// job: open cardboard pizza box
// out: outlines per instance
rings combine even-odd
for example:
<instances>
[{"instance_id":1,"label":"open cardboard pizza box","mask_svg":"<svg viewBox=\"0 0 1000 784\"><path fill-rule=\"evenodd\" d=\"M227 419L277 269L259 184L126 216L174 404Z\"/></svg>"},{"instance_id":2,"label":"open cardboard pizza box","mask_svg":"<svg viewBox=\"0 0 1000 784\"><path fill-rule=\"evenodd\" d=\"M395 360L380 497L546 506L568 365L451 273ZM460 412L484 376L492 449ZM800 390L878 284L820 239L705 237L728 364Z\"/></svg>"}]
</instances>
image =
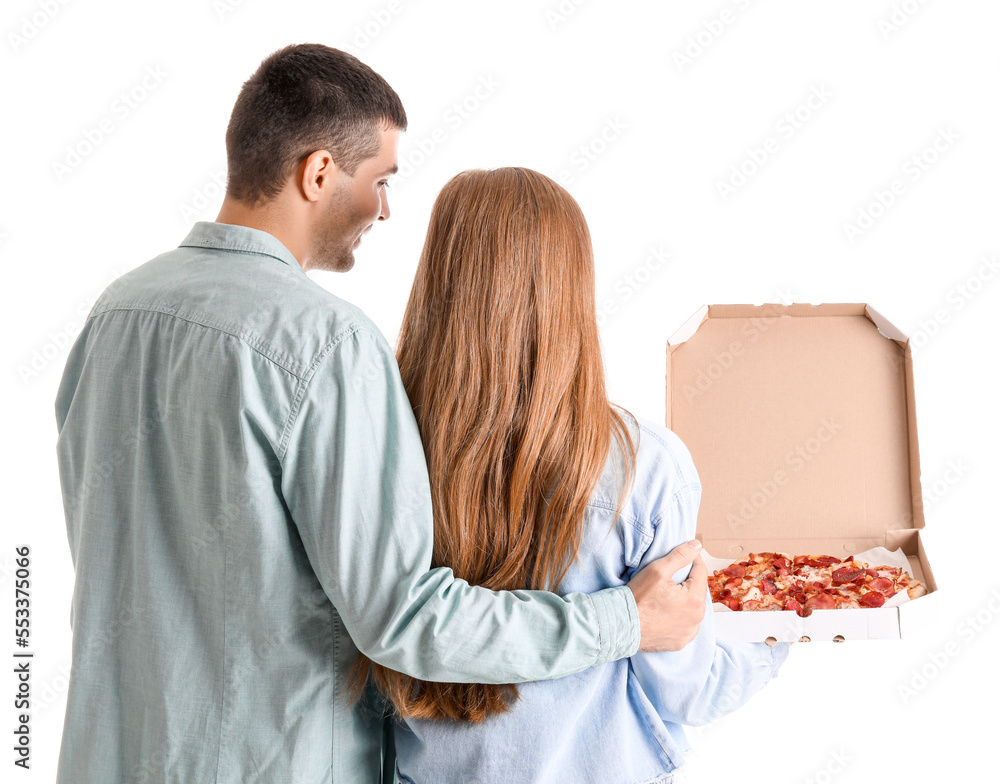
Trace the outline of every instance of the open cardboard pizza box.
<instances>
[{"instance_id":1,"label":"open cardboard pizza box","mask_svg":"<svg viewBox=\"0 0 1000 784\"><path fill-rule=\"evenodd\" d=\"M767 304L702 306L667 342L667 426L681 438L692 454L703 488L696 533L708 555L739 561L752 552L775 551L796 555L829 555L844 558L875 547L902 548L912 576L924 583L929 594L892 608L817 610L804 619L791 611L732 611L714 604L716 629L719 639L762 641L885 639L901 638L903 625L919 616L918 606L937 589L920 536L923 520L911 350L906 336L865 304Z\"/></svg>"}]
</instances>

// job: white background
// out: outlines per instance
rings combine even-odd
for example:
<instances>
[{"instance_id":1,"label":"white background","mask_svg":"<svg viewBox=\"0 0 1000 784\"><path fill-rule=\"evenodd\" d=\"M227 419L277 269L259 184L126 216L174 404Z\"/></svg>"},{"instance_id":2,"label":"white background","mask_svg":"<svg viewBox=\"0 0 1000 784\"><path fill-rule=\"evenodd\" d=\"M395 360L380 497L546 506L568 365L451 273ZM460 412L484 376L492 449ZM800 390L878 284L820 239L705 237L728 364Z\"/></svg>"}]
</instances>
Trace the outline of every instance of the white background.
<instances>
[{"instance_id":1,"label":"white background","mask_svg":"<svg viewBox=\"0 0 1000 784\"><path fill-rule=\"evenodd\" d=\"M998 98L1000 5L986 0L659 3L599 0L481 3L411 0L352 3L185 0L168 4L7 0L0 18L3 189L0 195L0 261L3 271L4 519L1 557L2 628L13 629L13 547L32 546L33 768L13 769L13 700L0 699L0 775L6 781L53 781L69 666L72 575L55 461L54 395L65 356L93 300L114 277L179 244L195 220L215 220L225 173L224 131L239 87L267 54L289 43L318 42L350 49L386 77L404 100L410 124L400 143L401 173L390 186L391 219L366 236L350 274L310 273L314 281L363 308L394 342L435 194L452 175L465 168L523 164L561 180L581 203L594 236L605 355L611 398L638 414L664 421L665 339L703 303L867 302L912 338L928 546L939 586L901 642L797 644L779 676L743 709L692 735L696 749L685 768L689 782L859 782L891 777L918 783L960 780L979 768L994 776L1000 581L993 570L969 570L967 556L997 557L995 340L998 334ZM884 208L877 199L896 182L904 189ZM849 234L863 212L876 215L868 228Z\"/></svg>"}]
</instances>

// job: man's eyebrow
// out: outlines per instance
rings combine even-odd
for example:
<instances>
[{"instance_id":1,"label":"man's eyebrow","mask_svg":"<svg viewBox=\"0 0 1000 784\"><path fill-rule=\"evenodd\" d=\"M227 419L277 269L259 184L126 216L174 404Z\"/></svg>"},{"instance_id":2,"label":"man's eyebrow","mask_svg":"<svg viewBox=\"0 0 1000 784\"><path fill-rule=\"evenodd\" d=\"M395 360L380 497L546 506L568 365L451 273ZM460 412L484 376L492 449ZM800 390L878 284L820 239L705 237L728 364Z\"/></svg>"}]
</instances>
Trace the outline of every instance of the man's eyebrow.
<instances>
[{"instance_id":1,"label":"man's eyebrow","mask_svg":"<svg viewBox=\"0 0 1000 784\"><path fill-rule=\"evenodd\" d=\"M397 173L399 169L398 164L394 164L391 168L386 170L378 176L387 176L392 175Z\"/></svg>"}]
</instances>

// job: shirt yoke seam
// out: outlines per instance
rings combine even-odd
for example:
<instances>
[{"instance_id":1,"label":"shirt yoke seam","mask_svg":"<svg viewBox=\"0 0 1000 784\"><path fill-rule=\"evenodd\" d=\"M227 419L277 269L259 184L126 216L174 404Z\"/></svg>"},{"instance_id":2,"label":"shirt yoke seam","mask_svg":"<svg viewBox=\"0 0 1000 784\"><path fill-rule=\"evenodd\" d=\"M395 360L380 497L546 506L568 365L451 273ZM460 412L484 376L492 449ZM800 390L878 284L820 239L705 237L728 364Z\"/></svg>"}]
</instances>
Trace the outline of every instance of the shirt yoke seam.
<instances>
[{"instance_id":1,"label":"shirt yoke seam","mask_svg":"<svg viewBox=\"0 0 1000 784\"><path fill-rule=\"evenodd\" d=\"M354 324L336 335L328 344L321 349L306 370L305 374L300 378L280 440L276 451L279 462L283 460L294 424L296 420L309 383L319 365L323 362L330 353L347 338L364 329L363 324Z\"/></svg>"},{"instance_id":2,"label":"shirt yoke seam","mask_svg":"<svg viewBox=\"0 0 1000 784\"><path fill-rule=\"evenodd\" d=\"M655 439L664 449L669 455L678 475L684 474L674 454L673 448L667 444L665 440L660 437L660 435L643 423L639 423L640 430Z\"/></svg>"},{"instance_id":3,"label":"shirt yoke seam","mask_svg":"<svg viewBox=\"0 0 1000 784\"><path fill-rule=\"evenodd\" d=\"M656 531L666 514L664 511L649 520L649 529L641 525L638 518L627 514L623 511L619 516L623 523L629 524L637 533L640 537L640 545L637 549L636 556L631 563L627 558L625 564L631 568L635 568L645 551L651 543ZM675 491L671 496L668 505L672 508L682 496L688 493L696 493L702 490L701 485L696 483L687 483ZM589 501L586 506L614 513L615 507L603 501ZM620 534L623 546L625 546L624 534Z\"/></svg>"},{"instance_id":4,"label":"shirt yoke seam","mask_svg":"<svg viewBox=\"0 0 1000 784\"><path fill-rule=\"evenodd\" d=\"M644 533L641 523L637 517L628 513L623 509L619 517L623 522L627 523L641 533ZM587 502L586 507L599 509L603 511L614 512L617 507L602 499L600 500L591 500Z\"/></svg>"},{"instance_id":5,"label":"shirt yoke seam","mask_svg":"<svg viewBox=\"0 0 1000 784\"><path fill-rule=\"evenodd\" d=\"M214 323L208 320L193 318L168 309L153 307L141 302L128 302L107 307L92 314L90 319L111 311L139 311L163 314L183 321L214 330L238 339L243 342L257 353L297 379L301 379L302 375L290 367L283 359L267 349L260 340L254 340L250 332L228 329L220 322Z\"/></svg>"},{"instance_id":6,"label":"shirt yoke seam","mask_svg":"<svg viewBox=\"0 0 1000 784\"><path fill-rule=\"evenodd\" d=\"M302 383L309 376L309 372L330 347L344 337L362 327L358 324L352 325L336 335L329 344L318 352L317 356L303 372L298 372L289 366L287 362L265 346L262 341L253 338L251 332L228 329L223 323L189 317L167 309L153 307L141 302L127 302L113 306L109 306L91 314L88 321L102 314L114 311L139 311L161 314L219 332L239 340L267 360Z\"/></svg>"},{"instance_id":7,"label":"shirt yoke seam","mask_svg":"<svg viewBox=\"0 0 1000 784\"><path fill-rule=\"evenodd\" d=\"M701 484L696 482L687 482L675 491L670 497L669 502L673 503L682 495L688 492L693 492L702 490ZM602 499L593 499L587 502L586 506L609 511L614 511L617 507ZM620 516L633 524L638 526L639 517L632 515L628 515L623 511ZM658 518L663 517L660 514Z\"/></svg>"},{"instance_id":8,"label":"shirt yoke seam","mask_svg":"<svg viewBox=\"0 0 1000 784\"><path fill-rule=\"evenodd\" d=\"M703 491L701 485L697 483L689 482L674 492L670 498L669 504L672 506L683 496ZM655 531L664 518L666 513L662 512L651 520L651 525Z\"/></svg>"}]
</instances>

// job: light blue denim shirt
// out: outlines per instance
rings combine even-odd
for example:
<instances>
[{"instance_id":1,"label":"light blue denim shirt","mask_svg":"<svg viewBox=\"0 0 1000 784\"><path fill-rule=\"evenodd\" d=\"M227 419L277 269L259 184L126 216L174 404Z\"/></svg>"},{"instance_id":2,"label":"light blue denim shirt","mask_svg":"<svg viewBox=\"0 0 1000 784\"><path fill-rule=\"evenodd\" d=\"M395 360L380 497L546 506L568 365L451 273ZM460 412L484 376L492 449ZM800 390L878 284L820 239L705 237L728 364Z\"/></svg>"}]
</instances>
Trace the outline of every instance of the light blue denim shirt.
<instances>
[{"instance_id":1,"label":"light blue denim shirt","mask_svg":"<svg viewBox=\"0 0 1000 784\"><path fill-rule=\"evenodd\" d=\"M716 640L710 596L706 590L706 615L695 640L679 652L642 653L559 679L519 685L519 698L507 713L494 715L477 725L449 721L409 720L396 724L397 777L402 783L523 784L646 784L670 782L690 747L681 725L703 725L740 707L773 677L788 655L789 644L733 643ZM603 473L586 509L581 550L558 587L559 592L590 591L625 584L638 569L694 537L702 486L688 450L673 431L639 417L637 430L626 416L638 445L635 483L619 518L615 518L623 472L621 456L612 448ZM689 567L674 576L679 581L686 577Z\"/></svg>"},{"instance_id":2,"label":"light blue denim shirt","mask_svg":"<svg viewBox=\"0 0 1000 784\"><path fill-rule=\"evenodd\" d=\"M637 652L640 636L635 602L628 587L569 597L526 591L496 593L455 579L450 569L430 570L433 528L425 456L390 345L364 313L315 284L284 245L263 230L199 221L179 246L124 274L101 294L68 356L55 403L58 465L74 572L72 667L58 773L58 784L311 784L379 781L386 723L372 694L352 708L342 698L346 676L359 648L376 661L423 679L474 682L524 681L563 676Z\"/></svg>"}]
</instances>

